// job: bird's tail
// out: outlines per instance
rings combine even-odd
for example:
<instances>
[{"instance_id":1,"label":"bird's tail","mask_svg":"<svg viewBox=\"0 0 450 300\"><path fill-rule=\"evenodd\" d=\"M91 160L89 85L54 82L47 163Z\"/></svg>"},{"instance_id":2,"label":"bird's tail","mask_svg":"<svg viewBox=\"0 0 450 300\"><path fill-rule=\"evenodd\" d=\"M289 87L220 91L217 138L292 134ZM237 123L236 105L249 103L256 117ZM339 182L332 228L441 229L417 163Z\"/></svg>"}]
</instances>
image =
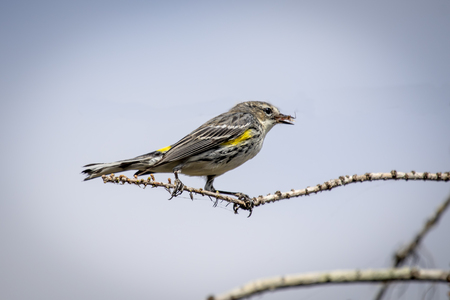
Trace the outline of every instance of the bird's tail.
<instances>
[{"instance_id":1,"label":"bird's tail","mask_svg":"<svg viewBox=\"0 0 450 300\"><path fill-rule=\"evenodd\" d=\"M142 171L147 169L161 159L160 153L156 152L152 152L145 155L139 156L135 158L108 163L97 163L89 164L82 167L87 168L81 172L86 175L85 181L99 177L103 175L131 170L135 170Z\"/></svg>"}]
</instances>

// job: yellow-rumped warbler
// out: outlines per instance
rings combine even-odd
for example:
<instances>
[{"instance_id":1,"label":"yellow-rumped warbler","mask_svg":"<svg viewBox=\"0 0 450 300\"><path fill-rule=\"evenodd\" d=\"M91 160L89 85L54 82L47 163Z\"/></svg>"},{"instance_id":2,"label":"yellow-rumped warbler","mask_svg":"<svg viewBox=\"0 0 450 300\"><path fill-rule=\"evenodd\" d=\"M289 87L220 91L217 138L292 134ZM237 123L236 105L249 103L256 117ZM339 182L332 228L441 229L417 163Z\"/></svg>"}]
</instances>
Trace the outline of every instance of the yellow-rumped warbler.
<instances>
[{"instance_id":1,"label":"yellow-rumped warbler","mask_svg":"<svg viewBox=\"0 0 450 300\"><path fill-rule=\"evenodd\" d=\"M205 191L217 192L213 185L214 178L239 166L255 156L261 150L265 136L275 124L281 123L286 124L293 124L293 117L281 114L277 108L269 103L256 101L238 103L228 111L208 121L173 145L130 159L109 163L98 163L85 165L85 170L81 172L88 176L83 180L89 180L107 174L131 170L137 170L136 175L142 175L156 173L174 173L176 180L176 187L171 196L175 196L182 192L182 184L178 177L178 173L193 176L207 176ZM228 194L236 194L231 192L217 191Z\"/></svg>"}]
</instances>

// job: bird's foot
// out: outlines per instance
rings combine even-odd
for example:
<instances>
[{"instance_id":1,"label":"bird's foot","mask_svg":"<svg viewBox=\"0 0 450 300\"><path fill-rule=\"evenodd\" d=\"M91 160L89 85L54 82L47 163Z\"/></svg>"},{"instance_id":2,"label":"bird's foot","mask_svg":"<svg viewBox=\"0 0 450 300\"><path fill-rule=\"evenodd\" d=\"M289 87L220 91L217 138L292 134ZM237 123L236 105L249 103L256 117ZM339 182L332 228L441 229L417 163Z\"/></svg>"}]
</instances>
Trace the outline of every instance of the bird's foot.
<instances>
[{"instance_id":1,"label":"bird's foot","mask_svg":"<svg viewBox=\"0 0 450 300\"><path fill-rule=\"evenodd\" d=\"M171 200L173 198L178 196L181 195L184 189L185 185L177 178L176 177L174 184L174 188L172 192L171 193L171 197L168 199Z\"/></svg>"},{"instance_id":2,"label":"bird's foot","mask_svg":"<svg viewBox=\"0 0 450 300\"><path fill-rule=\"evenodd\" d=\"M253 199L251 198L247 195L239 192L234 194L238 199L243 201L245 203L243 204L236 204L236 202L233 206L234 211L237 215L239 208L250 211L248 216L249 218L252 214L253 207L255 206Z\"/></svg>"}]
</instances>

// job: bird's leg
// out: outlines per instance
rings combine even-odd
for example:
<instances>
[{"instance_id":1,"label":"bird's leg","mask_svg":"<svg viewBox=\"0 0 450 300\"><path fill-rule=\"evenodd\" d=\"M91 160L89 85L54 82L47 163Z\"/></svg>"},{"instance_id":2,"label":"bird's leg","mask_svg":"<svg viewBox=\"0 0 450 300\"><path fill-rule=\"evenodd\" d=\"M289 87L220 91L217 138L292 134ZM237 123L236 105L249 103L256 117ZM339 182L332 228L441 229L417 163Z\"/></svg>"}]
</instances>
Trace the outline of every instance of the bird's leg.
<instances>
[{"instance_id":1,"label":"bird's leg","mask_svg":"<svg viewBox=\"0 0 450 300\"><path fill-rule=\"evenodd\" d=\"M217 192L213 186L213 182L215 177L217 177L214 175L208 175L207 177L207 181L205 185L205 190L208 191L215 193ZM211 201L214 201L213 207L217 207L217 205L219 200L217 197L215 201L210 198L212 197L209 197Z\"/></svg>"},{"instance_id":2,"label":"bird's leg","mask_svg":"<svg viewBox=\"0 0 450 300\"><path fill-rule=\"evenodd\" d=\"M170 198L168 199L170 200L174 197L176 197L182 194L184 188L184 184L179 180L178 175L181 171L181 168L174 168L173 172L174 172L175 179L174 186L174 190L173 190Z\"/></svg>"},{"instance_id":3,"label":"bird's leg","mask_svg":"<svg viewBox=\"0 0 450 300\"><path fill-rule=\"evenodd\" d=\"M233 208L236 214L239 207L250 211L249 217L251 216L253 207L254 207L254 203L252 199L247 195L243 193L237 192L233 192L217 190L213 187L213 183L214 179L217 176L213 175L208 175L207 177L207 181L205 186L205 190L210 191L215 193L218 192L220 193L234 196L241 200L245 202L245 206L235 204ZM218 200L217 199L214 205L215 206L217 206L217 202Z\"/></svg>"}]
</instances>

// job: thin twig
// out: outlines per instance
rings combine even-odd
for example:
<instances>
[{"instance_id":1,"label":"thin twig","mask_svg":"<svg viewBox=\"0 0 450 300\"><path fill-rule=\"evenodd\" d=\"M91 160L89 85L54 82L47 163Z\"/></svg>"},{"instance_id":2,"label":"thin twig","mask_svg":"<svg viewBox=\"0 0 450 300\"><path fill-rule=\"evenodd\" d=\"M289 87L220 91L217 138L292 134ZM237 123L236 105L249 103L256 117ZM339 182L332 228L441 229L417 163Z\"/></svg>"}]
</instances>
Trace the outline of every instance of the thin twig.
<instances>
[{"instance_id":1,"label":"thin twig","mask_svg":"<svg viewBox=\"0 0 450 300\"><path fill-rule=\"evenodd\" d=\"M207 300L232 300L243 299L263 292L286 288L304 286L324 284L349 283L356 283L361 282L366 283L373 282L400 281L424 281L442 283L446 283L450 282L450 271L433 269L402 268L402 269L395 268L393 269L380 269L358 270L342 270L316 273L289 275L257 280L250 282L239 288L234 289L221 295L215 296L209 296Z\"/></svg>"},{"instance_id":2,"label":"thin twig","mask_svg":"<svg viewBox=\"0 0 450 300\"><path fill-rule=\"evenodd\" d=\"M450 181L450 172L440 173L442 172L434 173L430 173L426 172L422 173L412 171L408 173L398 172L394 170L388 173L367 173L363 175L341 176L337 179L333 179L321 184L319 184L313 187L307 187L306 189L296 190L293 189L289 192L282 193L278 191L273 194L264 197L260 196L256 198L255 206L283 199L288 199L292 197L298 197L329 190L352 183L382 180L406 180L404 181L412 180L435 181Z\"/></svg>"},{"instance_id":3,"label":"thin twig","mask_svg":"<svg viewBox=\"0 0 450 300\"><path fill-rule=\"evenodd\" d=\"M165 183L156 181L151 177L146 178L148 179L129 178L124 175L115 176L114 173L110 175L103 175L102 178L105 183L114 183L123 184L127 183L145 187L149 186L154 187L163 187L171 193L170 190L176 187L171 182L169 177L169 183ZM220 200L223 200L240 205L245 205L245 202L236 198L225 195L204 190L200 187L199 189L186 186L183 186L183 191L200 195L205 196L213 197Z\"/></svg>"},{"instance_id":4,"label":"thin twig","mask_svg":"<svg viewBox=\"0 0 450 300\"><path fill-rule=\"evenodd\" d=\"M342 186L353 183L369 181L386 180L402 180L442 181L448 182L450 179L450 172L443 172L433 173L423 172L423 173L412 171L408 173L398 172L394 170L388 173L368 173L361 175L345 176L341 176L337 179L330 180L312 187L308 187L304 189L296 190L293 189L288 192L282 192L278 191L273 194L269 194L265 196L252 197L253 207L268 203L291 198L304 196L333 189ZM173 189L174 185L170 183L157 182L149 176L147 179L129 178L123 175L116 176L112 174L108 176L104 175L102 176L104 183L110 182L115 183L125 183L156 187L163 187L167 190ZM182 191L188 191L192 196L192 193L212 197L230 202L243 209L250 209L247 202L236 198L221 194L207 191L186 186L184 186Z\"/></svg>"},{"instance_id":5,"label":"thin twig","mask_svg":"<svg viewBox=\"0 0 450 300\"><path fill-rule=\"evenodd\" d=\"M433 214L425 223L423 227L419 233L412 239L409 244L403 247L396 252L394 256L392 267L396 268L402 266L406 259L411 255L413 255L420 243L424 237L429 231L438 221L442 215L445 210L449 207L450 203L450 194L445 201L441 203ZM380 288L374 299L377 300L381 300L385 294L389 286L389 283L384 283Z\"/></svg>"}]
</instances>

